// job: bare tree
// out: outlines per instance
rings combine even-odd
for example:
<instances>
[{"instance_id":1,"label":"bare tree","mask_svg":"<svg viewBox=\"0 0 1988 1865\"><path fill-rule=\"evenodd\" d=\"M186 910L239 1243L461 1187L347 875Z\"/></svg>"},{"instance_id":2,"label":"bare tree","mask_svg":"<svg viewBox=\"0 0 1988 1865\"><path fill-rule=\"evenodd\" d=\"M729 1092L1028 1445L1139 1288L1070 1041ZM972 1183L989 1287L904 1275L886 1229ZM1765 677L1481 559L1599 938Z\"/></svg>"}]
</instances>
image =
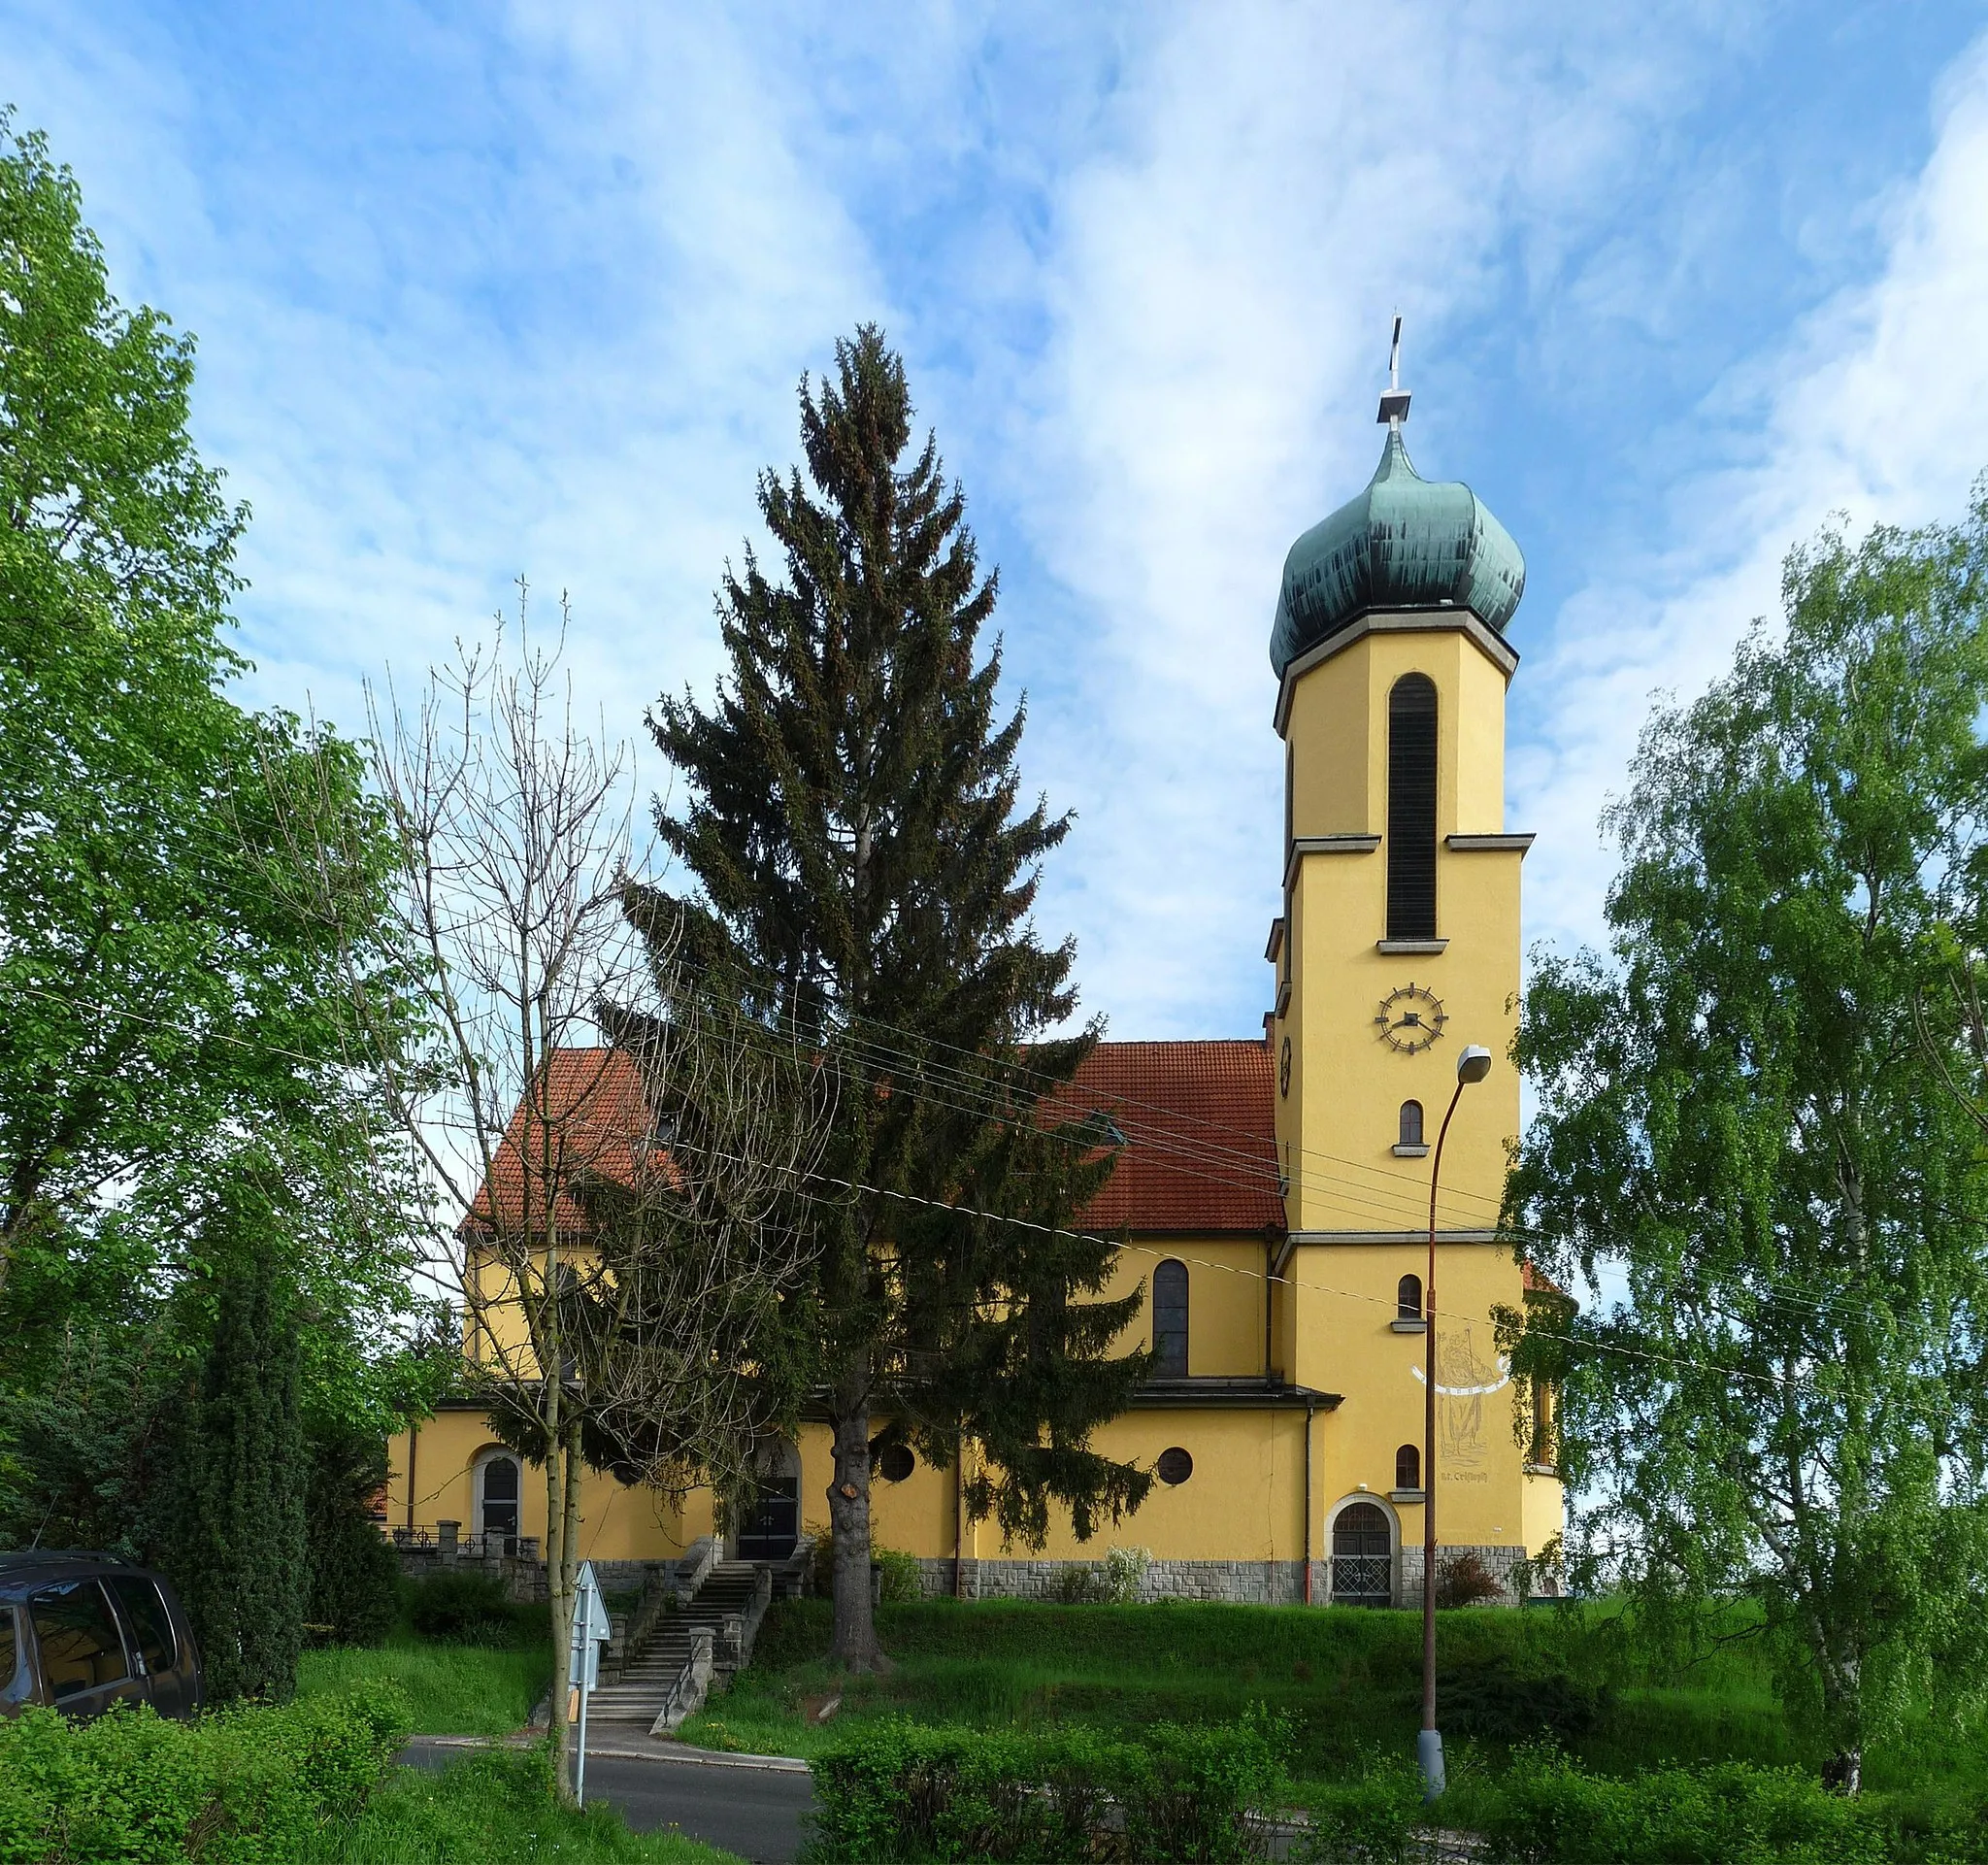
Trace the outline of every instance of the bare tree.
<instances>
[{"instance_id":1,"label":"bare tree","mask_svg":"<svg viewBox=\"0 0 1988 1865\"><path fill-rule=\"evenodd\" d=\"M463 645L406 708L392 683L368 691L373 786L398 849L389 940L425 1036L411 1066L403 1034L370 1026L380 993L352 993L358 1039L428 1182L438 1269L462 1294L468 1382L503 1428L545 1470L552 1677L549 1707L560 1791L567 1794L566 1727L582 1473L587 1462L677 1496L697 1482L736 1482L768 1417L765 1387L748 1377L758 1329L777 1323L780 1292L799 1271L808 1229L792 1220L826 1122L829 1073L726 1003L653 928L654 895L635 877L630 748L577 729L561 626L549 646L533 642L522 581L514 640ZM327 911L337 911L339 849L316 850ZM295 795L284 813L298 834L322 814ZM354 976L377 969L380 952L352 950Z\"/></svg>"}]
</instances>

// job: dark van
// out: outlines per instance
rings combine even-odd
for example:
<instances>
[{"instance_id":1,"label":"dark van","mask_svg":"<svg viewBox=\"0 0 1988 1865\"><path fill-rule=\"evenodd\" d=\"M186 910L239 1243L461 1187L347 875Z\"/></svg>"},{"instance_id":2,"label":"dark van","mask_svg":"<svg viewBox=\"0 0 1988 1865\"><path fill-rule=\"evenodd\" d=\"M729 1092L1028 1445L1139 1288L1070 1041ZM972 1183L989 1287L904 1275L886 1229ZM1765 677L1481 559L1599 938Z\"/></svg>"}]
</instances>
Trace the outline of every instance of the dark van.
<instances>
[{"instance_id":1,"label":"dark van","mask_svg":"<svg viewBox=\"0 0 1988 1865\"><path fill-rule=\"evenodd\" d=\"M169 1582L160 1575L99 1553L72 1551L0 1552L0 1715L16 1715L27 1704L47 1705L78 1717L93 1717L120 1702L149 1703L163 1716L191 1717L204 1703L204 1681L199 1655L186 1616Z\"/></svg>"}]
</instances>

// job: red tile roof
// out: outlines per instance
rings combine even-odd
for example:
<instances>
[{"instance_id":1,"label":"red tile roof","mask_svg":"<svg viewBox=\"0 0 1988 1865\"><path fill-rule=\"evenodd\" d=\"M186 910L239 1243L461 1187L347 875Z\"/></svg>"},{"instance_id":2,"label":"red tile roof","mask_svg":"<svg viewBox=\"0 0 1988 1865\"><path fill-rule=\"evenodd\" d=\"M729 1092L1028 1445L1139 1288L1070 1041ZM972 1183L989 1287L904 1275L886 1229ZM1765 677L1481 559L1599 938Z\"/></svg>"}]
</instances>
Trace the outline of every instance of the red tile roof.
<instances>
[{"instance_id":1,"label":"red tile roof","mask_svg":"<svg viewBox=\"0 0 1988 1865\"><path fill-rule=\"evenodd\" d=\"M480 1188L465 1223L474 1226L489 1219L494 1192L497 1214L514 1224L522 1220L528 1178L547 1162L554 1181L566 1181L585 1171L630 1182L646 1149L652 1127L633 1059L625 1050L602 1047L562 1049L553 1052L540 1082L515 1110L497 1151L489 1182ZM555 1208L560 1230L577 1233L585 1227L579 1202L562 1192ZM549 1154L542 1150L542 1118L552 1134Z\"/></svg>"},{"instance_id":2,"label":"red tile roof","mask_svg":"<svg viewBox=\"0 0 1988 1865\"><path fill-rule=\"evenodd\" d=\"M1260 1233L1283 1222L1274 1132L1274 1077L1271 1051L1260 1039L1100 1043L1057 1103L1072 1116L1097 1110L1109 1116L1128 1140L1111 1178L1082 1217L1087 1227L1143 1231Z\"/></svg>"},{"instance_id":3,"label":"red tile roof","mask_svg":"<svg viewBox=\"0 0 1988 1865\"><path fill-rule=\"evenodd\" d=\"M1283 1221L1274 1133L1274 1082L1271 1053L1259 1039L1099 1044L1052 1107L1064 1118L1103 1112L1127 1139L1112 1176L1079 1220L1088 1228L1163 1232L1261 1232ZM555 1051L538 1101L554 1129L554 1177L584 1170L626 1178L649 1129L635 1067L625 1052L608 1049L574 1049ZM480 1192L468 1222L487 1216L493 1187L500 1211L514 1221L522 1210L527 1161L538 1164L539 1109L518 1107L495 1161L491 1186ZM584 1221L577 1201L562 1195L556 1219L563 1230L579 1233Z\"/></svg>"}]
</instances>

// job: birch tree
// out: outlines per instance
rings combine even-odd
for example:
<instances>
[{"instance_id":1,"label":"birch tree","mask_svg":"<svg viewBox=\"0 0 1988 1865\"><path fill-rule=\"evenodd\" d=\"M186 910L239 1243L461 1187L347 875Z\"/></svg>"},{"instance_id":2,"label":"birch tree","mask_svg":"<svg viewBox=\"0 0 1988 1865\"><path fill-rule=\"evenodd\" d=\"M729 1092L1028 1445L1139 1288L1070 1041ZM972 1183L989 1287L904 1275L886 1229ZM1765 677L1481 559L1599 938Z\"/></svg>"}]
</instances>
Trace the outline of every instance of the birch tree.
<instances>
[{"instance_id":1,"label":"birch tree","mask_svg":"<svg viewBox=\"0 0 1988 1865\"><path fill-rule=\"evenodd\" d=\"M1966 524L1909 534L1879 528L1856 545L1832 532L1787 560L1784 631L1756 630L1704 699L1658 715L1644 733L1629 795L1607 815L1623 856L1607 907L1612 952L1543 961L1529 990L1516 1048L1541 1098L1509 1188L1509 1216L1534 1259L1563 1280L1624 1271L1626 1300L1520 1339L1515 1371L1563 1382L1559 1428L1570 1492L1589 1499L1575 1533L1576 1567L1621 1576L1651 1624L1772 1644L1787 1707L1816 1734L1833 1782L1855 1793L1866 1749L1923 1701L1960 1712L1983 1697L1982 1605L1988 1594L1988 1166L1968 1096L1980 1080L1953 955L1974 907L1988 843L1988 757L1979 729L1988 698L1988 496L1979 495Z\"/></svg>"}]
</instances>

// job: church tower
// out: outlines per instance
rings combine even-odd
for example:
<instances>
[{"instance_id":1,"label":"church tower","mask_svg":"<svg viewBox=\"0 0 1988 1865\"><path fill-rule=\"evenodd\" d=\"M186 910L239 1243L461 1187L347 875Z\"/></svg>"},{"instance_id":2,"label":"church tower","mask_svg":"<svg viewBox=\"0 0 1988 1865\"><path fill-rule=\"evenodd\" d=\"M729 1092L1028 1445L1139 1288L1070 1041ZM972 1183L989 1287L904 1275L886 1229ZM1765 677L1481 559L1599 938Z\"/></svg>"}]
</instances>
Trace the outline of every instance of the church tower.
<instances>
[{"instance_id":1,"label":"church tower","mask_svg":"<svg viewBox=\"0 0 1988 1865\"><path fill-rule=\"evenodd\" d=\"M1384 1513L1406 1567L1421 1539L1422 1308L1432 1153L1467 1045L1491 1051L1490 1077L1463 1090L1442 1154L1438 1207L1440 1527L1445 1544L1538 1547L1559 1524L1559 1482L1514 1437L1510 1386L1497 1356L1492 1311L1521 1303L1521 1269L1494 1237L1508 1148L1519 1130L1519 1082L1508 1058L1520 982L1520 865L1532 837L1504 830L1505 695L1519 659L1504 636L1524 588L1524 562L1511 537L1465 484L1422 480L1404 445L1408 406L1396 370L1379 409L1386 440L1365 490L1299 538L1286 557L1270 651L1279 684L1275 719L1286 752L1281 916L1273 925L1275 1119L1286 1222L1275 1300L1279 1369L1288 1381L1347 1395L1326 1434L1327 1520L1334 1491L1375 1500L1353 1514L1371 1526Z\"/></svg>"}]
</instances>

